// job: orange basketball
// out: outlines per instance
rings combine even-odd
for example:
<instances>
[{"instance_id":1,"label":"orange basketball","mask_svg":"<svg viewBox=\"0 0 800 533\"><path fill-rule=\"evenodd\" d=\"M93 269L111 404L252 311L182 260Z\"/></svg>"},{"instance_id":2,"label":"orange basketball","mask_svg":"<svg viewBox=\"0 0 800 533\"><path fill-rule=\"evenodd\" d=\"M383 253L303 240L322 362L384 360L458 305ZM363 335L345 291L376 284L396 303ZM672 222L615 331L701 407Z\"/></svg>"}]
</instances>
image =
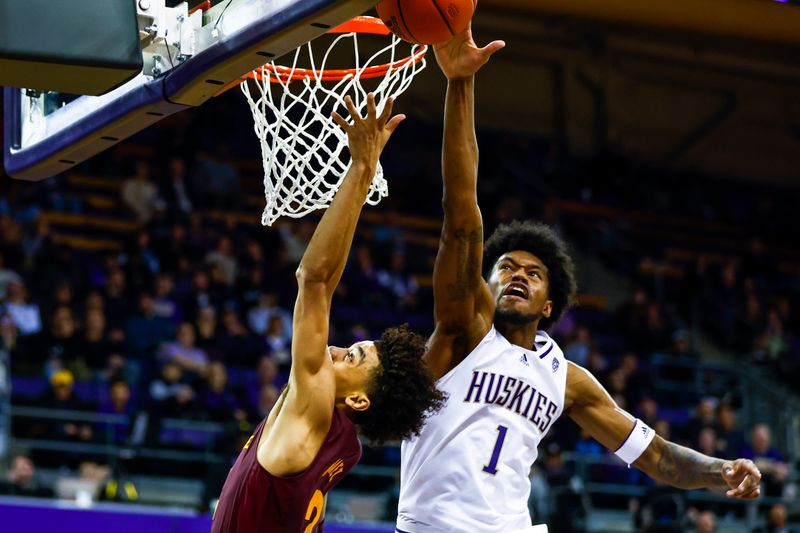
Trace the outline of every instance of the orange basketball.
<instances>
[{"instance_id":1,"label":"orange basketball","mask_svg":"<svg viewBox=\"0 0 800 533\"><path fill-rule=\"evenodd\" d=\"M477 0L382 0L376 7L379 16L390 30L396 35L407 42L421 44L438 44L448 41L455 35L463 31L468 26L474 12Z\"/></svg>"}]
</instances>

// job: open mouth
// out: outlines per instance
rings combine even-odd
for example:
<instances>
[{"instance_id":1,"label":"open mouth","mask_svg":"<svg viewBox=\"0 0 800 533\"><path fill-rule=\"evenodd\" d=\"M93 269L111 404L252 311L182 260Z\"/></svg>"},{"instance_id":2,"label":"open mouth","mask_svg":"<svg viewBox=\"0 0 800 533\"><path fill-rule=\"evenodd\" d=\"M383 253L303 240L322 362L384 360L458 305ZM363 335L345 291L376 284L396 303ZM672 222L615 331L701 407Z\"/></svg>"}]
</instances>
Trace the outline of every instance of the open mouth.
<instances>
[{"instance_id":1,"label":"open mouth","mask_svg":"<svg viewBox=\"0 0 800 533\"><path fill-rule=\"evenodd\" d=\"M527 300L529 296L529 292L527 287L520 283L510 283L506 288L503 293L503 297L513 297L522 299Z\"/></svg>"}]
</instances>

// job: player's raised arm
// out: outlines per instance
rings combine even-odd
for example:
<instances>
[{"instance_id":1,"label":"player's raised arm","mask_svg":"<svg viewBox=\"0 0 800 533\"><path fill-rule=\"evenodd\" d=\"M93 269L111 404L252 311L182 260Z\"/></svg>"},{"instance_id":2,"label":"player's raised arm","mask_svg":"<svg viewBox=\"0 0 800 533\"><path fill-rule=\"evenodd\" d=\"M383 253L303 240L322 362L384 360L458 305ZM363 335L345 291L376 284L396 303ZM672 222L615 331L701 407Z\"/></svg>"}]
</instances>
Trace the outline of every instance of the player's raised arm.
<instances>
[{"instance_id":1,"label":"player's raised arm","mask_svg":"<svg viewBox=\"0 0 800 533\"><path fill-rule=\"evenodd\" d=\"M594 438L626 462L638 468L656 480L682 489L717 488L727 488L727 496L747 499L759 497L761 474L752 461L744 459L731 461L710 457L657 436L654 431L617 406L609 394L589 372L575 364L569 362L565 413Z\"/></svg>"},{"instance_id":2,"label":"player's raised arm","mask_svg":"<svg viewBox=\"0 0 800 533\"><path fill-rule=\"evenodd\" d=\"M445 108L442 164L443 168L443 196L444 222L433 277L435 304L434 312L437 329L432 341L445 341L444 337L458 338L457 342L444 342L429 351L428 360L435 375L440 377L464 358L491 326L493 307L481 270L483 247L483 226L477 198L478 149L474 126L474 75L488 60L491 55L505 45L502 41L495 41L483 48L476 47L469 28L446 44L435 47L437 62L448 80ZM459 345L459 350L450 349L446 346Z\"/></svg>"},{"instance_id":3,"label":"player's raised arm","mask_svg":"<svg viewBox=\"0 0 800 533\"><path fill-rule=\"evenodd\" d=\"M383 148L396 127L405 117L401 114L390 119L393 100L388 100L381 114L377 115L374 97L371 93L368 97L367 117L361 118L348 95L345 99L352 125L334 112L333 119L347 132L352 161L351 166L330 206L322 217L307 248L296 273L299 289L293 317L292 362L290 381L300 397L312 398L310 389L319 386L313 378L324 368L329 368L331 363L327 347L330 306L333 293L341 278L353 239L354 232ZM330 405L320 405L319 409L328 417L333 406L333 395L330 395ZM324 396L315 391L313 395L316 403Z\"/></svg>"}]
</instances>

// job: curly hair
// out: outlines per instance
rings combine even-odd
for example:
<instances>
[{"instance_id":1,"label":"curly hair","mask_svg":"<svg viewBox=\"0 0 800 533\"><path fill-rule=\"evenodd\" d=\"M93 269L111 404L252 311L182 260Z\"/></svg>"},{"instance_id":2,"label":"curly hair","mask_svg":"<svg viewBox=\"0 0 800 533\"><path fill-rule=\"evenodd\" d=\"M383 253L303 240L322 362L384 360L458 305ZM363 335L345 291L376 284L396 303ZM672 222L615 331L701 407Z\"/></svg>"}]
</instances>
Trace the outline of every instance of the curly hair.
<instances>
[{"instance_id":1,"label":"curly hair","mask_svg":"<svg viewBox=\"0 0 800 533\"><path fill-rule=\"evenodd\" d=\"M505 253L516 250L527 251L539 258L548 270L548 295L553 304L551 317L542 317L538 328L547 330L560 319L563 314L573 303L577 288L574 264L568 252L566 243L546 224L529 221L513 221L497 227L484 246L484 276L488 278L498 259Z\"/></svg>"},{"instance_id":2,"label":"curly hair","mask_svg":"<svg viewBox=\"0 0 800 533\"><path fill-rule=\"evenodd\" d=\"M367 391L371 403L370 408L355 414L353 420L359 427L362 435L375 444L379 445L391 440L400 440L418 435L428 417L443 407L445 399L443 393L436 388L434 379L423 359L425 351L425 339L410 330L407 324L385 330L380 340L375 341L380 364L371 374Z\"/></svg>"}]
</instances>

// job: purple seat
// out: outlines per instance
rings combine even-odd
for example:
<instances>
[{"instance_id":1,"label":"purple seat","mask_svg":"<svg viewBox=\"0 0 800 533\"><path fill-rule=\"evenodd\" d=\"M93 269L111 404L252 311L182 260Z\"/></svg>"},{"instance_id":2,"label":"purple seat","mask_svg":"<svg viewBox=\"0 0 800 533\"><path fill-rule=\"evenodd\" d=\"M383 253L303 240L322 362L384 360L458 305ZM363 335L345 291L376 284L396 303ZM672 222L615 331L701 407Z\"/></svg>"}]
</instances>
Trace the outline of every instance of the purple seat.
<instances>
[{"instance_id":1,"label":"purple seat","mask_svg":"<svg viewBox=\"0 0 800 533\"><path fill-rule=\"evenodd\" d=\"M48 387L47 382L43 377L28 377L14 376L12 379L12 398L17 399L34 399L42 396Z\"/></svg>"}]
</instances>

